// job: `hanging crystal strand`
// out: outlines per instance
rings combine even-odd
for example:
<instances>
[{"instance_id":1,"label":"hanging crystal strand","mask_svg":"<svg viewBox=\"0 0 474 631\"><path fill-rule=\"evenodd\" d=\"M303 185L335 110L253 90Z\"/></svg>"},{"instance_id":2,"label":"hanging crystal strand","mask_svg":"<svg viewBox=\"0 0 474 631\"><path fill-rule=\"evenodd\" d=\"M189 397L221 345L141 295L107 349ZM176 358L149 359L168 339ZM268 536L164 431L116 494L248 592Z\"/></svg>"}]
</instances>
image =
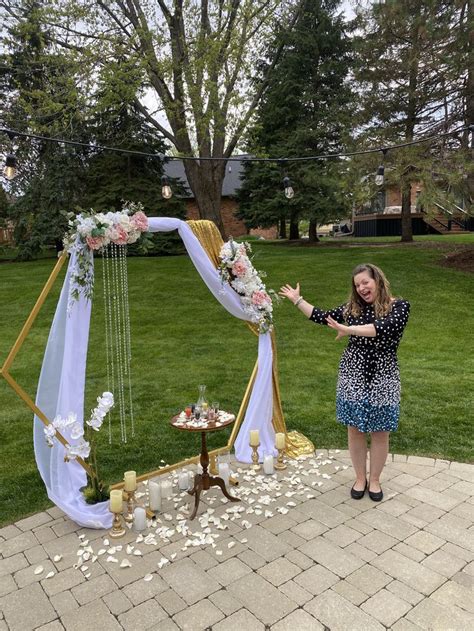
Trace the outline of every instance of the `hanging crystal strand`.
<instances>
[{"instance_id":1,"label":"hanging crystal strand","mask_svg":"<svg viewBox=\"0 0 474 631\"><path fill-rule=\"evenodd\" d=\"M117 247L114 243L112 246L112 263L113 279L114 295L113 306L115 346L116 350L117 370L118 395L119 403L119 411L121 431L121 436L122 442L127 442L126 428L124 411L125 405L124 405L123 368L122 358L121 321L120 288L118 273L118 252Z\"/></svg>"},{"instance_id":2,"label":"hanging crystal strand","mask_svg":"<svg viewBox=\"0 0 474 631\"><path fill-rule=\"evenodd\" d=\"M128 380L129 411L130 417L132 437L135 437L135 430L133 404L131 372L131 337L130 314L129 302L128 279L127 256L127 246L124 244L122 255L122 276L122 289L124 309L125 329L124 333L125 345L125 367Z\"/></svg>"},{"instance_id":3,"label":"hanging crystal strand","mask_svg":"<svg viewBox=\"0 0 474 631\"><path fill-rule=\"evenodd\" d=\"M120 326L119 342L121 343L121 372L123 399L123 415L126 435L127 417L127 386L128 364L127 338L126 333L125 295L124 294L124 280L123 276L125 267L124 262L125 245L121 245L116 247L118 255L117 262L117 276L119 292Z\"/></svg>"},{"instance_id":4,"label":"hanging crystal strand","mask_svg":"<svg viewBox=\"0 0 474 631\"><path fill-rule=\"evenodd\" d=\"M109 246L102 248L103 280L104 304L104 310L106 338L107 381L107 389L115 395L115 381L114 350L114 343L112 317L112 293L113 289L111 283L111 274L109 262ZM109 444L112 444L112 426L113 412L111 409L108 414L108 432Z\"/></svg>"}]
</instances>

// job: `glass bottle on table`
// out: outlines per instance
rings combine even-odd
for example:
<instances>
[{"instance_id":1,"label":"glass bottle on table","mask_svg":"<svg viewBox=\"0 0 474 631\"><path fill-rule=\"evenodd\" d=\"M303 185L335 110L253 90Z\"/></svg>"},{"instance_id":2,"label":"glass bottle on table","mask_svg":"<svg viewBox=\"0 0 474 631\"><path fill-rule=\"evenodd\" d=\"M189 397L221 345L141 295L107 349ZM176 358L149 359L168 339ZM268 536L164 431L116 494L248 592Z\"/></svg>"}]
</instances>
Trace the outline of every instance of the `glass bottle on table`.
<instances>
[{"instance_id":1,"label":"glass bottle on table","mask_svg":"<svg viewBox=\"0 0 474 631\"><path fill-rule=\"evenodd\" d=\"M199 395L198 400L196 405L201 409L201 413L203 418L207 418L208 404L207 398L206 395L206 386L204 385L199 385Z\"/></svg>"}]
</instances>

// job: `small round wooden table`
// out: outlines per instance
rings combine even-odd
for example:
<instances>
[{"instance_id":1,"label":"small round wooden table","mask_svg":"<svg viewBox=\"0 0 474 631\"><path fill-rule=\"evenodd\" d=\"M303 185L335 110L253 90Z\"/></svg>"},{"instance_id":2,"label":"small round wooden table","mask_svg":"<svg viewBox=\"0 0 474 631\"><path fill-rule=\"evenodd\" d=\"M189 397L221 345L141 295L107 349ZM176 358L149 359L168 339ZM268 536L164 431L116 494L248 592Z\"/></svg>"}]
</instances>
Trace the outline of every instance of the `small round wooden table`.
<instances>
[{"instance_id":1,"label":"small round wooden table","mask_svg":"<svg viewBox=\"0 0 474 631\"><path fill-rule=\"evenodd\" d=\"M229 494L224 481L221 477L214 476L210 476L208 472L209 460L209 455L207 450L206 437L207 433L220 430L232 424L235 420L234 416L222 421L207 421L207 426L194 426L186 422L182 423L182 419L179 414L171 419L171 425L177 429L188 432L201 432L201 445L200 462L202 469L202 473L195 475L193 488L187 492L191 495L195 496L195 505L190 520L193 520L196 516L199 504L201 491L207 490L213 486L218 486L222 491L225 497L234 502L240 501L240 499Z\"/></svg>"}]
</instances>

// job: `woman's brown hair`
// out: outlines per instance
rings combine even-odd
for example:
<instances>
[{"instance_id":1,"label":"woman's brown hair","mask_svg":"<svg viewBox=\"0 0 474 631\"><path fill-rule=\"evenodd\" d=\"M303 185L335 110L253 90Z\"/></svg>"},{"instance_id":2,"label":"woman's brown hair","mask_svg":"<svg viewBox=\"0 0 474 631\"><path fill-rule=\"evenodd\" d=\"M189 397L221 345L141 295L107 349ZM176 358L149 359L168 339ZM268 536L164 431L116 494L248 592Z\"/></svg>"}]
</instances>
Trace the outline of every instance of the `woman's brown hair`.
<instances>
[{"instance_id":1,"label":"woman's brown hair","mask_svg":"<svg viewBox=\"0 0 474 631\"><path fill-rule=\"evenodd\" d=\"M360 264L354 268L352 274L351 291L345 311L346 318L349 314L357 318L361 313L366 304L362 298L357 292L354 280L355 276L363 272L367 272L371 278L375 280L376 286L376 293L375 300L373 304L376 318L385 317L391 310L392 304L394 299L391 293L389 282L381 269L374 265L370 264Z\"/></svg>"}]
</instances>

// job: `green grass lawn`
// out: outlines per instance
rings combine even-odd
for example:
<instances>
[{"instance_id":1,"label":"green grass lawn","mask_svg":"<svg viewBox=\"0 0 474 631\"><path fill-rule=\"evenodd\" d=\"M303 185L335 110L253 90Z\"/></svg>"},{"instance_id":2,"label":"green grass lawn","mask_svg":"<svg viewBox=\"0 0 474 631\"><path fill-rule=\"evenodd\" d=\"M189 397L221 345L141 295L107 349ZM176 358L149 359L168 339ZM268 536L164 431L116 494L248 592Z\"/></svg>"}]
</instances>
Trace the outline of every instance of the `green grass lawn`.
<instances>
[{"instance_id":1,"label":"green grass lawn","mask_svg":"<svg viewBox=\"0 0 474 631\"><path fill-rule=\"evenodd\" d=\"M382 267L390 279L395 294L410 300L413 309L399 352L402 380L402 411L399 431L392 436L391 448L393 452L441 457L461 461L473 461L472 407L474 275L438 266L439 249L391 245L387 247L289 247L278 243L254 245L256 268L267 271L267 285L277 290L283 283L300 281L304 298L319 306L329 307L342 303L347 298L351 269L359 262L371 262ZM211 297L187 256L163 258L129 258L136 438L124 445L119 442L119 426L115 425L113 445L108 445L107 431L100 432L99 458L103 477L110 483L119 480L128 468L142 473L157 468L163 460L170 463L199 452L198 436L188 436L169 427L168 419L185 404L196 399L198 383L206 383L210 400L218 399L225 409L237 411L257 355L257 341L244 324L232 317ZM282 401L288 429L299 429L319 447L345 448L347 431L335 422L335 393L338 363L345 342L334 342L335 332L309 322L287 301L275 310ZM0 380L0 440L1 450L0 523L7 523L49 506L34 460L32 436L32 414L4 380ZM28 263L0 263L2 317L0 321L0 364L4 361L55 262L47 259ZM46 340L63 278L62 273L11 370L18 382L34 397ZM106 377L101 272L98 260L96 294L92 320L88 364L86 410L93 407L96 396L106 389ZM224 445L226 435L211 435L210 447Z\"/></svg>"}]
</instances>

